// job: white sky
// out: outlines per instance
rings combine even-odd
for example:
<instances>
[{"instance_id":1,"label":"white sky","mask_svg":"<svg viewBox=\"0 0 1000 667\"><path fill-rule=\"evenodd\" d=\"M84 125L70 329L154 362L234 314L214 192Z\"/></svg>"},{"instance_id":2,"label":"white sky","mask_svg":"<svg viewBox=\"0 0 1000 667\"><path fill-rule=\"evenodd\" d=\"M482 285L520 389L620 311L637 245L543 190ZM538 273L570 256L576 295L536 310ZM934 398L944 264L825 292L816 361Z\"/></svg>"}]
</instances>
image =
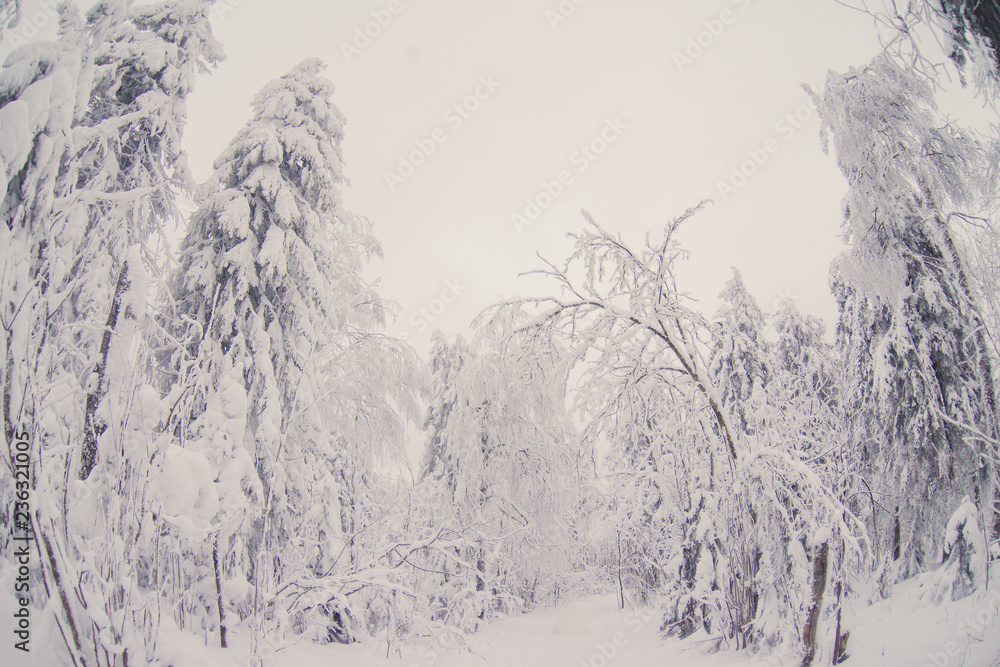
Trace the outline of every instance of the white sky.
<instances>
[{"instance_id":1,"label":"white sky","mask_svg":"<svg viewBox=\"0 0 1000 667\"><path fill-rule=\"evenodd\" d=\"M398 11L361 52L346 57L342 50L390 0L323 2L319 0L230 0L213 22L229 58L192 94L186 140L196 178L207 177L212 162L246 119L254 92L307 56L322 57L336 88L335 102L346 117L345 162L350 184L343 194L349 209L372 219L386 256L371 269L381 279L380 294L400 304L400 316L390 333L407 333L423 353L432 328L460 333L477 313L500 298L537 292L537 278L517 278L517 273L539 267L535 251L560 262L572 247L565 233L582 228L584 207L604 226L640 243L647 229L657 234L667 220L708 196L717 203L682 227L681 242L692 253L679 278L710 314L734 264L765 309L781 294L793 294L802 309L821 316L832 326L836 309L827 284L828 264L839 251L840 199L846 187L831 156L821 154L817 120L799 83L821 87L827 71L867 63L879 47L871 19L829 0L714 0L710 2L584 0L570 17L552 29L546 11L558 11L559 0L508 0L504 3L461 0L399 0ZM722 203L716 185L770 137L779 148L744 186ZM519 233L510 219L563 170L570 171L571 182L542 215ZM384 175L439 127L446 140L393 192ZM725 10L731 12L698 58L679 69L673 53L681 52ZM458 127L448 109L476 91L481 76L500 84ZM599 137L606 120L617 118L628 126L592 162L575 151ZM457 281L460 295L440 313L446 281ZM797 110L806 121L800 130L776 122Z\"/></svg>"}]
</instances>

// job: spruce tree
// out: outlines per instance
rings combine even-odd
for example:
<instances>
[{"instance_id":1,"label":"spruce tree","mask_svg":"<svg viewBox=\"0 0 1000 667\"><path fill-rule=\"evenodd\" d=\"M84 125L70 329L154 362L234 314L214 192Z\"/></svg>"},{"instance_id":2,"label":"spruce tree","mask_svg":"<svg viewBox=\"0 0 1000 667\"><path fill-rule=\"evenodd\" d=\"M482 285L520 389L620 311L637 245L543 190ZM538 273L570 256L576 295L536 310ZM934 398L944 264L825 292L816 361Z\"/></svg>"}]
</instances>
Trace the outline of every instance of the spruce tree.
<instances>
[{"instance_id":1,"label":"spruce tree","mask_svg":"<svg viewBox=\"0 0 1000 667\"><path fill-rule=\"evenodd\" d=\"M348 415L354 422L370 416L334 402L332 411L324 407L329 400L358 395L330 385L329 372L349 362L383 322L386 307L359 274L367 258L379 252L368 221L345 210L341 202L343 117L332 103L333 86L320 73L324 66L314 58L301 63L286 75L264 87L253 101L253 115L216 162L214 181L218 187L195 214L185 239L174 293L180 320L188 323L185 347L176 353L173 365L185 368L174 431L190 448L202 450L217 471L237 466L243 497L234 489L233 531L222 551L235 550L254 590L246 611L259 621L279 584L307 572L320 556L298 545L316 541L322 527L308 517L337 511L319 491L349 481L330 482L346 447L354 445L332 415ZM246 421L240 437L219 441L210 435L218 428L209 408L214 395L227 391L246 396ZM398 369L368 383L355 381L359 393L400 377ZM367 346L365 354L373 358L392 350ZM250 462L251 477L237 460ZM371 369L354 367L361 377ZM382 386L383 397L394 391Z\"/></svg>"},{"instance_id":2,"label":"spruce tree","mask_svg":"<svg viewBox=\"0 0 1000 667\"><path fill-rule=\"evenodd\" d=\"M973 139L937 117L929 83L883 55L864 68L830 76L820 104L825 131L832 134L839 164L850 186L845 201L845 240L850 246L834 267L833 282L840 309L838 340L848 364L850 409L856 416L857 446L872 486L889 500L879 530L884 555L895 561L899 576L908 577L941 560L941 530L968 490L996 530L996 405L991 366L974 289L952 227L950 212L969 210L983 189L983 151Z\"/></svg>"},{"instance_id":3,"label":"spruce tree","mask_svg":"<svg viewBox=\"0 0 1000 667\"><path fill-rule=\"evenodd\" d=\"M432 346L430 354L430 369L432 376L432 401L427 410L424 430L428 432L428 439L419 472L420 480L429 477L443 481L445 487L454 492L456 482L455 477L454 462L446 446L443 432L456 405L457 377L464 367L475 357L475 353L462 337L458 337L454 342L449 342L439 330L432 333Z\"/></svg>"},{"instance_id":4,"label":"spruce tree","mask_svg":"<svg viewBox=\"0 0 1000 667\"><path fill-rule=\"evenodd\" d=\"M754 435L755 410L765 398L764 390L773 373L769 346L764 336L767 323L766 316L746 287L738 270L734 268L733 275L719 296L724 301L714 324L714 334L709 363L709 369L718 388L724 405L734 420L734 425L745 435Z\"/></svg>"}]
</instances>

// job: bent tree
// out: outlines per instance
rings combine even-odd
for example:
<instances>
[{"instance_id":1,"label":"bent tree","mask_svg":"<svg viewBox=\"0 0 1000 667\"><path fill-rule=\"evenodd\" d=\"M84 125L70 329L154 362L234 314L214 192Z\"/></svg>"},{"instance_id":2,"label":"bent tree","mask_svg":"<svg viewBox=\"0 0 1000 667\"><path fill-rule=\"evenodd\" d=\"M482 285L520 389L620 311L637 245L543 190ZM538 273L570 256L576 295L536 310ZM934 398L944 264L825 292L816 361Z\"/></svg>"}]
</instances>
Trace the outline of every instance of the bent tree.
<instances>
[{"instance_id":1,"label":"bent tree","mask_svg":"<svg viewBox=\"0 0 1000 667\"><path fill-rule=\"evenodd\" d=\"M589 448L602 440L614 443L608 464L614 474L632 474L627 501L644 510L633 514L633 528L644 540L631 539L619 561L636 560L639 548L648 573L658 571L664 583L664 630L686 636L703 627L720 644L759 648L780 645L795 647L810 661L817 641L813 616L835 616L841 602L841 585L861 563L865 553L864 531L798 451L795 429L772 427L769 441L756 442L737 426L703 357L712 329L676 285L675 266L686 255L675 240L678 227L700 209L699 205L669 223L656 243L648 235L643 249L634 251L620 236L612 236L585 213L588 228L573 236L577 247L561 267L549 262L539 273L554 280L562 295L501 302L483 316L484 324L495 335L517 336L524 346L543 354L554 347L565 350L577 411L585 421L584 440ZM678 429L678 415L687 415L696 428ZM814 588L811 581L821 579L832 585ZM667 509L672 504L683 509L673 517Z\"/></svg>"},{"instance_id":2,"label":"bent tree","mask_svg":"<svg viewBox=\"0 0 1000 667\"><path fill-rule=\"evenodd\" d=\"M833 266L834 289L840 308L838 342L847 365L849 408L863 475L884 506L876 525L888 578L907 578L940 561L944 529L966 494L970 494L993 535L1000 526L997 504L997 417L992 362L975 287L958 240L956 221L975 213L978 201L988 190L989 156L973 137L952 125L943 123L936 111L931 83L882 54L867 66L842 74L830 73L823 95L815 98L849 188L843 204L846 250Z\"/></svg>"}]
</instances>

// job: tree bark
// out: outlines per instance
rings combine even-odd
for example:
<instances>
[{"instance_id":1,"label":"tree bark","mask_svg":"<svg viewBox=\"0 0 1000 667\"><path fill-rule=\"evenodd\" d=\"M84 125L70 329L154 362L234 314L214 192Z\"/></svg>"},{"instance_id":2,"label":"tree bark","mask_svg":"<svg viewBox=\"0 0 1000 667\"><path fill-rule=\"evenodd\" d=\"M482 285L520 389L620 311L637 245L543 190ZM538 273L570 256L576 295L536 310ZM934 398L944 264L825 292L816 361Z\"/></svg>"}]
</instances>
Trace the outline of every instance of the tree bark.
<instances>
[{"instance_id":1,"label":"tree bark","mask_svg":"<svg viewBox=\"0 0 1000 667\"><path fill-rule=\"evenodd\" d=\"M225 610L221 587L221 571L219 557L218 537L217 536L213 546L213 560L214 572L217 596L217 602L219 618L219 635L221 648L227 648L227 630L225 616Z\"/></svg>"},{"instance_id":2,"label":"tree bark","mask_svg":"<svg viewBox=\"0 0 1000 667\"><path fill-rule=\"evenodd\" d=\"M835 643L832 662L835 665L840 664L848 658L846 651L850 632L841 632L841 611L840 604L842 593L842 583L838 582L835 588L835 592L838 605L837 614L837 621L835 637Z\"/></svg>"},{"instance_id":3,"label":"tree bark","mask_svg":"<svg viewBox=\"0 0 1000 667\"><path fill-rule=\"evenodd\" d=\"M624 611L625 604L622 571L622 559L621 540L620 531L617 536L618 548L618 572L619 594L620 600L619 605L619 609Z\"/></svg>"},{"instance_id":4,"label":"tree bark","mask_svg":"<svg viewBox=\"0 0 1000 667\"><path fill-rule=\"evenodd\" d=\"M100 358L93 372L97 374L97 383L88 390L85 408L84 437L79 474L80 481L88 479L96 464L97 456L97 438L107 430L107 424L96 414L99 406L107 392L105 378L112 337L120 319L121 301L130 285L129 268L127 261L123 266L118 278L113 299L105 327L99 352Z\"/></svg>"},{"instance_id":5,"label":"tree bark","mask_svg":"<svg viewBox=\"0 0 1000 667\"><path fill-rule=\"evenodd\" d=\"M79 633L76 626L73 610L70 601L70 597L65 588L63 579L60 573L58 561L48 537L42 528L38 532L45 549L50 569L70 631L73 643L70 648L71 656L78 653L80 662L84 667L88 664L82 654L82 645Z\"/></svg>"},{"instance_id":6,"label":"tree bark","mask_svg":"<svg viewBox=\"0 0 1000 667\"><path fill-rule=\"evenodd\" d=\"M809 613L803 636L803 642L805 649L805 654L803 658L802 667L809 667L815 657L817 632L818 632L819 619L826 583L829 543L824 541L814 561L813 588L813 597L812 606Z\"/></svg>"},{"instance_id":7,"label":"tree bark","mask_svg":"<svg viewBox=\"0 0 1000 667\"><path fill-rule=\"evenodd\" d=\"M899 516L899 507L897 506L893 522L892 545L892 555L893 561L898 561L901 556L901 526Z\"/></svg>"}]
</instances>

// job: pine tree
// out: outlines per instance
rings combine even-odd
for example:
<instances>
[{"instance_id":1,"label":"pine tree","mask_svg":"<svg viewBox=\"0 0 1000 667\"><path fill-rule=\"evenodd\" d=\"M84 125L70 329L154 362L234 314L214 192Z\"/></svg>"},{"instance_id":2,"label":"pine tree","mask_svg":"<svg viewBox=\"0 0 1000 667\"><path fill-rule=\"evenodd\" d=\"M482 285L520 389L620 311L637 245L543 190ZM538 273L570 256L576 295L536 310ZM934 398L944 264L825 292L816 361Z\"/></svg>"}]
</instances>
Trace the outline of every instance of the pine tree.
<instances>
[{"instance_id":1,"label":"pine tree","mask_svg":"<svg viewBox=\"0 0 1000 667\"><path fill-rule=\"evenodd\" d=\"M755 431L754 423L757 419L753 413L764 398L764 390L773 373L770 348L764 336L767 321L765 315L747 289L738 270L734 268L733 275L719 296L724 301L715 322L713 343L709 363L709 369L720 392L723 404L733 418L735 427L745 434L753 435Z\"/></svg>"},{"instance_id":2,"label":"pine tree","mask_svg":"<svg viewBox=\"0 0 1000 667\"><path fill-rule=\"evenodd\" d=\"M940 559L942 528L969 489L996 531L996 402L991 380L992 371L975 294L950 221L950 210L968 208L983 187L982 150L973 140L951 125L939 125L929 84L882 55L865 68L829 76L824 96L819 102L827 132L832 132L838 162L850 185L845 201L845 238L850 248L834 267L834 290L840 306L839 343L844 351L851 383L846 391L856 416L861 458L876 491L894 499L879 529L884 555L897 562L900 577L912 576Z\"/></svg>"},{"instance_id":3,"label":"pine tree","mask_svg":"<svg viewBox=\"0 0 1000 667\"><path fill-rule=\"evenodd\" d=\"M833 488L840 484L845 473L842 447L837 445L846 432L841 362L834 348L825 339L824 325L817 317L802 313L791 299L783 299L772 318L778 337L774 345L774 372L767 392L771 415L783 425L785 435L794 449L810 456Z\"/></svg>"},{"instance_id":4,"label":"pine tree","mask_svg":"<svg viewBox=\"0 0 1000 667\"><path fill-rule=\"evenodd\" d=\"M825 339L824 325L820 319L814 316L803 314L792 299L786 298L781 300L778 308L772 318L778 337L775 347L776 360L780 371L785 373L791 378L801 378L804 382L804 386L795 390L806 389L824 400L833 401L837 400L833 351Z\"/></svg>"},{"instance_id":5,"label":"pine tree","mask_svg":"<svg viewBox=\"0 0 1000 667\"><path fill-rule=\"evenodd\" d=\"M356 529L349 510L363 495L353 474L373 465L373 453L401 436L396 407L405 410L417 382L406 374L412 365L397 346L381 343L374 330L383 324L386 306L359 274L367 258L379 252L368 221L345 211L341 202L343 118L331 102L333 86L320 75L323 64L309 59L256 95L252 117L215 164L217 189L195 214L184 244L175 295L179 319L190 324L182 336L187 342L171 361L187 379L179 385L174 430L191 449L204 449L215 470L226 469L239 460L252 461L253 479L240 472L244 497L236 501L236 531L222 555L227 571L235 561L226 553L235 548L254 592L243 611L254 616L258 631L279 586L309 572L319 573L332 557L298 545L337 538ZM208 405L221 390L226 377L248 401L242 438L215 444L209 437L215 425ZM342 514L339 527L325 519L329 512ZM334 545L325 541L318 547L336 553ZM276 627L276 637L289 627Z\"/></svg>"},{"instance_id":6,"label":"pine tree","mask_svg":"<svg viewBox=\"0 0 1000 667\"><path fill-rule=\"evenodd\" d=\"M443 481L445 487L454 492L456 485L454 463L446 446L443 432L456 405L457 376L476 354L461 336L450 344L440 331L435 331L432 335L432 346L430 354L430 367L433 385L432 391L433 401L428 407L424 430L429 431L428 440L420 468L419 479L430 477Z\"/></svg>"}]
</instances>

